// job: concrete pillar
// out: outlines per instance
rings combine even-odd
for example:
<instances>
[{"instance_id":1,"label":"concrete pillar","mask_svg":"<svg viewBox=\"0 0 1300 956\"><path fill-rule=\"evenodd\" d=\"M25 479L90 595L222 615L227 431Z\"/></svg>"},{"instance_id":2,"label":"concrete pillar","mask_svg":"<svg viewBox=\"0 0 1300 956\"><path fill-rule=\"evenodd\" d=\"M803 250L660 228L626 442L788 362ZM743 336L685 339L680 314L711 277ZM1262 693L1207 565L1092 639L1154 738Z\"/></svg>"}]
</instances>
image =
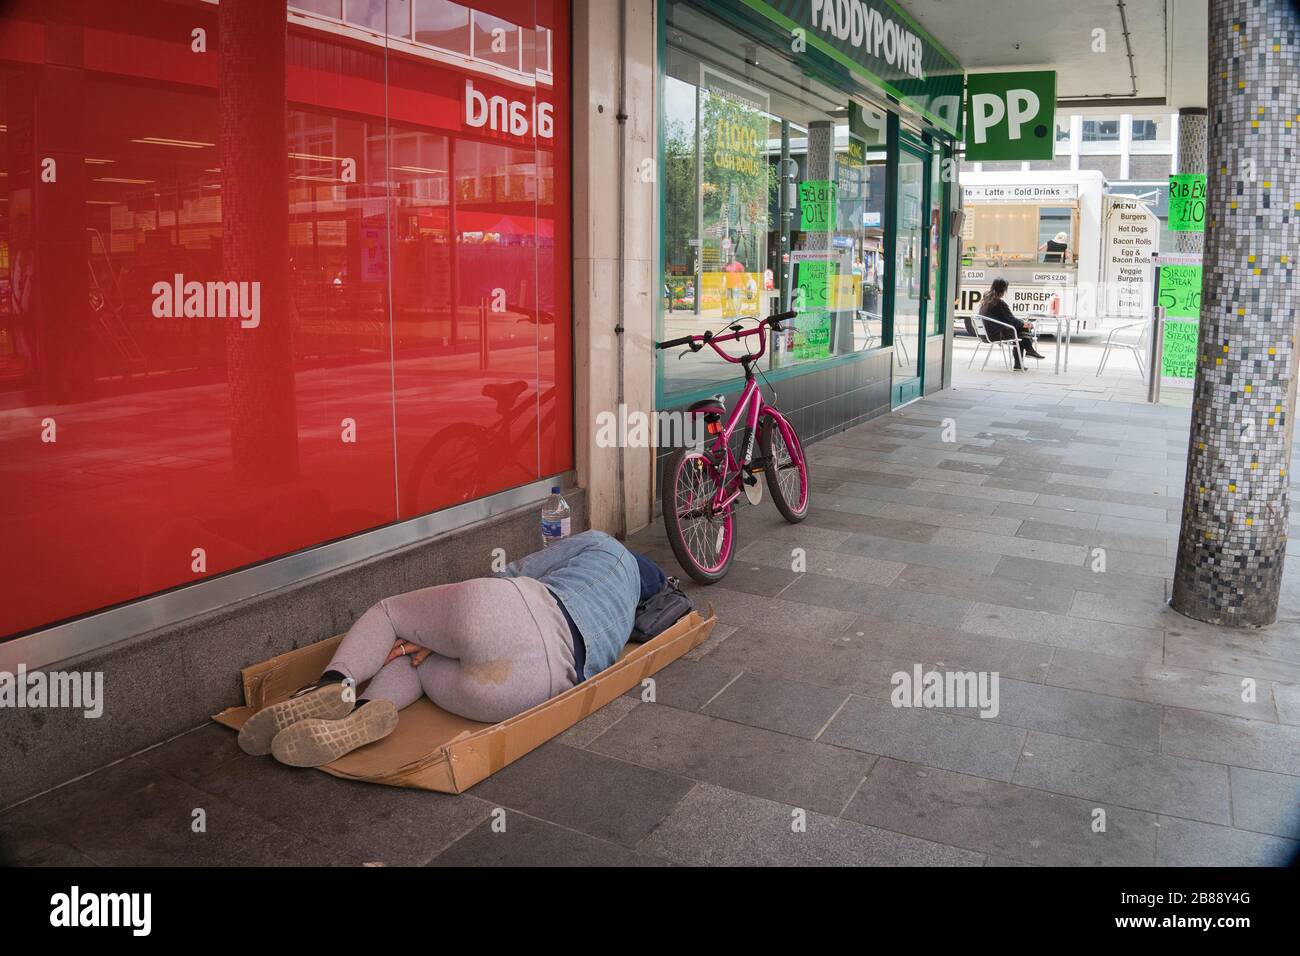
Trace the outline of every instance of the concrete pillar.
<instances>
[{"instance_id":1,"label":"concrete pillar","mask_svg":"<svg viewBox=\"0 0 1300 956\"><path fill-rule=\"evenodd\" d=\"M654 411L654 314L660 283L656 274L659 230L656 170L656 20L653 0L573 0L573 192L575 448L579 484L586 488L589 526L618 535L633 532L653 521L653 448L601 448L596 441L596 417L603 412L618 414L621 367L622 400L630 413ZM624 37L625 118L619 118L620 21ZM624 327L621 351L617 329L621 314ZM624 144L620 166L620 136Z\"/></svg>"},{"instance_id":2,"label":"concrete pillar","mask_svg":"<svg viewBox=\"0 0 1300 956\"><path fill-rule=\"evenodd\" d=\"M1177 172L1181 174L1205 173L1207 168L1207 145L1208 113L1204 108L1182 108L1178 114L1178 128L1179 132ZM1202 253L1204 233L1186 231L1175 232L1175 250L1180 253Z\"/></svg>"},{"instance_id":3,"label":"concrete pillar","mask_svg":"<svg viewBox=\"0 0 1300 956\"><path fill-rule=\"evenodd\" d=\"M1300 17L1288 0L1211 0L1209 8L1208 175L1203 294L1188 466L1172 603L1176 610L1197 620L1235 626L1262 626L1276 619L1289 520L1289 464L1296 392L1297 251L1300 247L1300 202L1294 186L1300 179L1300 89L1294 80L1300 65Z\"/></svg>"}]
</instances>

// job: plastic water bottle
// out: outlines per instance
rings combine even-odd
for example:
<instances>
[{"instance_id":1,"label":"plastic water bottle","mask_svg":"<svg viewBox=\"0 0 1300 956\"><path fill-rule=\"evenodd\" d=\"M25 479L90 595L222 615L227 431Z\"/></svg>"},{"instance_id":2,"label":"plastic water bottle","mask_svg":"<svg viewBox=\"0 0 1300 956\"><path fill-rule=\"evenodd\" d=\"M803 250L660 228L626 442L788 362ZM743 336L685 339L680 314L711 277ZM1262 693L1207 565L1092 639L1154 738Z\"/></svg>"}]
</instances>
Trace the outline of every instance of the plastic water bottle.
<instances>
[{"instance_id":1,"label":"plastic water bottle","mask_svg":"<svg viewBox=\"0 0 1300 956\"><path fill-rule=\"evenodd\" d=\"M571 528L571 509L561 492L561 487L555 486L543 507L541 517L541 524L543 545L548 546L557 541L569 537Z\"/></svg>"}]
</instances>

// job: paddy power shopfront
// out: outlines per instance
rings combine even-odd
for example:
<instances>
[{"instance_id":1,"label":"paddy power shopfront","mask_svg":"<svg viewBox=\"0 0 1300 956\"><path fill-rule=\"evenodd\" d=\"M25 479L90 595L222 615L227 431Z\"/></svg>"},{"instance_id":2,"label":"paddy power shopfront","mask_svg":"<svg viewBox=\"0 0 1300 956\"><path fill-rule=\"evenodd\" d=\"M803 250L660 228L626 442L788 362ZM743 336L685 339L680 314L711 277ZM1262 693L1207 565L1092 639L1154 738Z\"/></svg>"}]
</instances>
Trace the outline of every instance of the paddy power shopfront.
<instances>
[{"instance_id":1,"label":"paddy power shopfront","mask_svg":"<svg viewBox=\"0 0 1300 956\"><path fill-rule=\"evenodd\" d=\"M666 0L660 6L662 284L658 339L719 329L741 318L792 308L801 312L791 331L778 335L762 368L799 433L809 439L839 431L943 386L951 272L948 251L950 211L957 203L952 145L960 136L963 72L941 45L888 0L737 1ZM741 383L732 367L705 351L679 359L673 352L659 353L656 384L658 408L675 410L709 394L737 394Z\"/></svg>"}]
</instances>

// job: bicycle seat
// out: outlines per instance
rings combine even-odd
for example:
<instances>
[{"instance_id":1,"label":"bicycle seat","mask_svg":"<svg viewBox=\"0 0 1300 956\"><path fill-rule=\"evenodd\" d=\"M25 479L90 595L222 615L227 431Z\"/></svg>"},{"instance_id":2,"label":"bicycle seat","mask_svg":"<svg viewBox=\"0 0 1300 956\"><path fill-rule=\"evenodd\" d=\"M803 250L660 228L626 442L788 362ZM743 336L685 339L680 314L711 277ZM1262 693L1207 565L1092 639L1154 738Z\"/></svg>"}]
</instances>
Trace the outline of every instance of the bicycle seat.
<instances>
[{"instance_id":1,"label":"bicycle seat","mask_svg":"<svg viewBox=\"0 0 1300 956\"><path fill-rule=\"evenodd\" d=\"M481 394L496 401L500 409L507 410L513 406L515 402L529 387L524 380L504 383L490 383L483 386Z\"/></svg>"}]
</instances>

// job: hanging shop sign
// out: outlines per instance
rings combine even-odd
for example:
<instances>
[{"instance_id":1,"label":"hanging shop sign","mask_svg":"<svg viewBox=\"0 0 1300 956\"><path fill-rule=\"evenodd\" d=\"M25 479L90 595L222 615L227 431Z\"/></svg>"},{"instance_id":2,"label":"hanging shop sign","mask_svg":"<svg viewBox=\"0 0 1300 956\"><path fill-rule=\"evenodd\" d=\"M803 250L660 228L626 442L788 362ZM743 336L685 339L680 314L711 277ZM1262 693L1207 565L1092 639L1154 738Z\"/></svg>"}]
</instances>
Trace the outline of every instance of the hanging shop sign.
<instances>
[{"instance_id":1,"label":"hanging shop sign","mask_svg":"<svg viewBox=\"0 0 1300 956\"><path fill-rule=\"evenodd\" d=\"M1176 174L1170 176L1168 219L1168 228L1173 231L1205 232L1205 203L1207 178L1205 174Z\"/></svg>"},{"instance_id":2,"label":"hanging shop sign","mask_svg":"<svg viewBox=\"0 0 1300 956\"><path fill-rule=\"evenodd\" d=\"M1050 160L1054 158L1055 136L1056 71L986 73L972 74L967 77L965 159L969 162L1015 160Z\"/></svg>"},{"instance_id":3,"label":"hanging shop sign","mask_svg":"<svg viewBox=\"0 0 1300 956\"><path fill-rule=\"evenodd\" d=\"M887 142L887 116L884 112L874 108L865 106L856 101L851 101L848 108L849 132L852 137L856 137L868 146L884 146Z\"/></svg>"},{"instance_id":4,"label":"hanging shop sign","mask_svg":"<svg viewBox=\"0 0 1300 956\"><path fill-rule=\"evenodd\" d=\"M745 5L790 32L792 48L798 51L798 43L839 63L894 96L948 133L960 137L963 71L956 59L890 0L741 0Z\"/></svg>"}]
</instances>

